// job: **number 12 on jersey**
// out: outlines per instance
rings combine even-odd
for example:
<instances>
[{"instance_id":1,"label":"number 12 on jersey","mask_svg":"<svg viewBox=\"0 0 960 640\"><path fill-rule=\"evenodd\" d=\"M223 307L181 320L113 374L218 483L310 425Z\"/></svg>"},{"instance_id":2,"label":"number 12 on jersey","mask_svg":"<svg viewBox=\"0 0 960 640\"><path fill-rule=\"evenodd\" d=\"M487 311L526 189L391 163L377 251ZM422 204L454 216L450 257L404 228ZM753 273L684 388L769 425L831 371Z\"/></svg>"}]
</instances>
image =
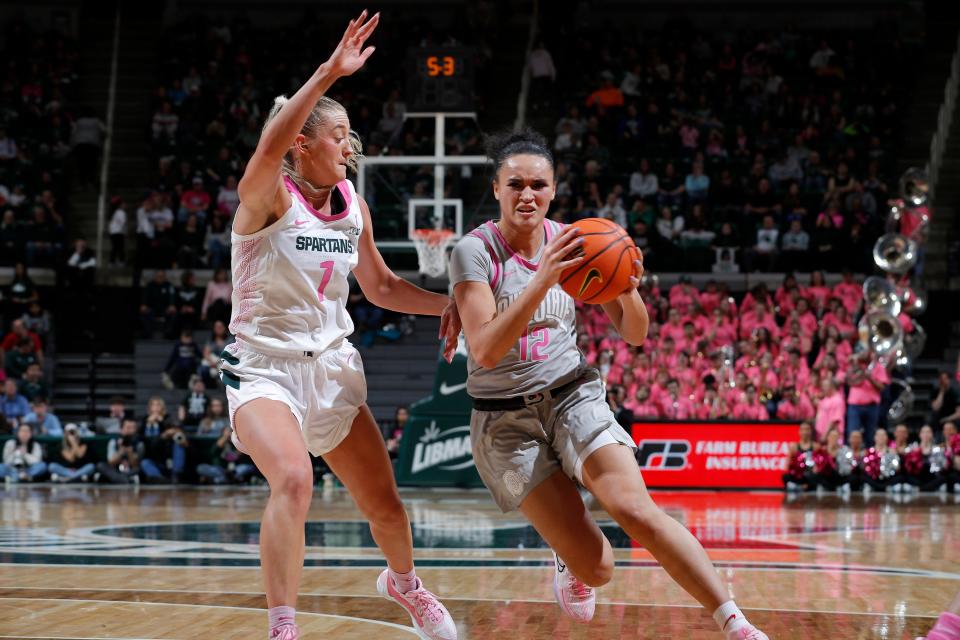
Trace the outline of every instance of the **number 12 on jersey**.
<instances>
[{"instance_id":1,"label":"number 12 on jersey","mask_svg":"<svg viewBox=\"0 0 960 640\"><path fill-rule=\"evenodd\" d=\"M548 355L545 351L549 343L549 334L546 327L538 327L524 333L520 338L520 360L542 361L548 359Z\"/></svg>"}]
</instances>

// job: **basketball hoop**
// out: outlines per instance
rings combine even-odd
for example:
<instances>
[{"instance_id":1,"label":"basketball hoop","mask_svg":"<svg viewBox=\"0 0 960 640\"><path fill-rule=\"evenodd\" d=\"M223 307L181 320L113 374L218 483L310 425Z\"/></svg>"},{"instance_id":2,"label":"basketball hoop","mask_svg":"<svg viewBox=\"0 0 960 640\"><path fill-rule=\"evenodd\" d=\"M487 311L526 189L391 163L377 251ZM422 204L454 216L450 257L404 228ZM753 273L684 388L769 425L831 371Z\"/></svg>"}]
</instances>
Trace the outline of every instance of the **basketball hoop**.
<instances>
[{"instance_id":1,"label":"basketball hoop","mask_svg":"<svg viewBox=\"0 0 960 640\"><path fill-rule=\"evenodd\" d=\"M410 240L414 243L418 255L419 267L419 272L430 277L439 277L445 274L447 270L447 262L446 255L447 249L455 240L455 233L448 229L431 229L422 228L414 229L410 236Z\"/></svg>"}]
</instances>

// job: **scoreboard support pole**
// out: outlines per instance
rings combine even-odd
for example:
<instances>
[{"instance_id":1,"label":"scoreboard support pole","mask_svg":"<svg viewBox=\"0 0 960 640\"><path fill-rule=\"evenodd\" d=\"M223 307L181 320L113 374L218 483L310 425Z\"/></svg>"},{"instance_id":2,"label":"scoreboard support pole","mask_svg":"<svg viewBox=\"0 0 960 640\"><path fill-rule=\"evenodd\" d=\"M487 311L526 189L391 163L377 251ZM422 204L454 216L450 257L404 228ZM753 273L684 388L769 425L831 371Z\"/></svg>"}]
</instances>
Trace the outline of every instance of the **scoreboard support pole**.
<instances>
[{"instance_id":1,"label":"scoreboard support pole","mask_svg":"<svg viewBox=\"0 0 960 640\"><path fill-rule=\"evenodd\" d=\"M445 122L447 117L458 118L469 118L476 120L476 112L413 112L405 114L404 119L413 118L434 118L435 132L434 158L441 160L446 159L445 148ZM443 201L445 190L445 169L444 164L436 163L434 167L434 221L437 229L441 228L443 220Z\"/></svg>"}]
</instances>

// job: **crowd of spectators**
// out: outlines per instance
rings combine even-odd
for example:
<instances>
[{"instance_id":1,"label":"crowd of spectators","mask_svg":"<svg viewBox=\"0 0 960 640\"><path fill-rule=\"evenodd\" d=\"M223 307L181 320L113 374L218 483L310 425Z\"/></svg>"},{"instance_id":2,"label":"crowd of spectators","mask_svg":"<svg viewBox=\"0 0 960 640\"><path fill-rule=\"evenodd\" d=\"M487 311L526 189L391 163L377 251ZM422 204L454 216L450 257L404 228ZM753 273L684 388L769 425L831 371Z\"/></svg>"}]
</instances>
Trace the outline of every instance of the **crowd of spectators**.
<instances>
[{"instance_id":1,"label":"crowd of spectators","mask_svg":"<svg viewBox=\"0 0 960 640\"><path fill-rule=\"evenodd\" d=\"M655 32L591 26L589 21L570 32L564 28L531 59L542 128L552 127L552 143L558 162L555 216L566 221L591 216L609 217L627 228L658 270L709 270L718 249L734 249L739 269L789 271L810 263L828 271L871 271L870 250L885 221L888 201L896 190L896 155L910 75L906 46L892 34L881 51L872 45L883 27L847 32L800 32L790 27L764 32L701 31L684 22L671 22Z\"/></svg>"},{"instance_id":2,"label":"crowd of spectators","mask_svg":"<svg viewBox=\"0 0 960 640\"><path fill-rule=\"evenodd\" d=\"M225 399L207 394L205 383L197 376L191 383L191 389L174 411L170 411L162 397L151 398L142 417L137 419L121 396L111 399L109 414L98 419L93 426L69 423L55 431L27 420L20 421L4 446L0 474L8 482L48 480L55 482L101 482L119 484L199 482L217 484L248 481L259 477L251 460L237 450L231 438L231 427ZM88 436L96 434L108 436L105 449L96 450ZM48 436L41 445L36 436Z\"/></svg>"},{"instance_id":3,"label":"crowd of spectators","mask_svg":"<svg viewBox=\"0 0 960 640\"><path fill-rule=\"evenodd\" d=\"M50 29L35 31L19 16L4 26L3 49L0 56L5 62L0 75L0 208L0 267L22 262L29 266L64 267L70 247L65 234L66 225L72 213L68 194L71 188L93 188L105 127L91 110L77 104L78 72L78 50L75 42L68 34L69 17L54 13Z\"/></svg>"},{"instance_id":4,"label":"crowd of spectators","mask_svg":"<svg viewBox=\"0 0 960 640\"><path fill-rule=\"evenodd\" d=\"M875 429L886 426L886 413L892 399L890 361L880 360L872 352L860 348L857 321L863 310L862 286L849 271L832 287L826 285L822 272L814 272L804 286L790 273L774 292L758 284L737 303L723 284L712 281L699 291L686 275L665 293L652 281L640 286L651 319L648 337L641 347L631 347L621 340L602 309L588 305L578 309L579 343L588 363L598 367L607 385L609 401L624 425L638 419L714 419L759 420L778 419L815 421L818 440L824 438L828 430L835 427L843 441L849 431L862 431L866 444L872 445Z\"/></svg>"},{"instance_id":5,"label":"crowd of spectators","mask_svg":"<svg viewBox=\"0 0 960 640\"><path fill-rule=\"evenodd\" d=\"M955 422L945 422L938 443L931 425L924 425L914 434L906 424L897 424L892 431L893 437L884 429L876 430L874 445L866 445L862 432L858 430L850 432L848 444L844 444L837 429L831 427L821 441L816 438L813 423L805 421L800 426L799 440L791 448L788 471L782 476L787 491L839 491L843 493L861 490L867 492L874 490L894 493L932 491L960 493L960 438Z\"/></svg>"},{"instance_id":6,"label":"crowd of spectators","mask_svg":"<svg viewBox=\"0 0 960 640\"><path fill-rule=\"evenodd\" d=\"M197 14L168 28L159 55L161 79L153 95L149 134L157 175L136 210L138 253L143 267L218 268L229 265L229 229L239 201L236 186L257 143L264 120L276 95L294 93L322 62L340 37L340 21L322 20L308 11L292 25L282 28L257 26L238 14L228 23ZM377 53L356 77L343 80L333 87L331 94L348 108L352 127L363 139L366 155L432 153L433 122L403 119L407 109L401 95L404 86L395 71L408 46L475 44L477 72L481 79L492 54L481 35L492 31L488 2L480 2L447 28L435 29L397 14L392 30L377 32ZM419 167L383 173L395 209L433 180L432 167L426 174ZM470 121L452 121L447 136L448 154L480 153L480 133ZM458 172L450 172L449 191L456 189ZM288 46L294 36L303 46ZM391 223L400 229L399 219Z\"/></svg>"},{"instance_id":7,"label":"crowd of spectators","mask_svg":"<svg viewBox=\"0 0 960 640\"><path fill-rule=\"evenodd\" d=\"M52 336L51 314L44 308L39 291L23 263L17 263L12 281L5 287L0 289L0 434L22 422L58 435L60 431L59 421L49 410L48 402L52 394L47 357Z\"/></svg>"}]
</instances>

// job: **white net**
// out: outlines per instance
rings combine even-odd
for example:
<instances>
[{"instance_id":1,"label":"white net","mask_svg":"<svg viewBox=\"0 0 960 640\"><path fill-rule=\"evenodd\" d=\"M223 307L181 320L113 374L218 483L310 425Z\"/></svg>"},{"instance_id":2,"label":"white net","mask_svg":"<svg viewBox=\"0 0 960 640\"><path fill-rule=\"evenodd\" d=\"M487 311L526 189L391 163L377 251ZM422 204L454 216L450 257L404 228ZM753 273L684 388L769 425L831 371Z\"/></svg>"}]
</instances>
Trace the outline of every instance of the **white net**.
<instances>
[{"instance_id":1,"label":"white net","mask_svg":"<svg viewBox=\"0 0 960 640\"><path fill-rule=\"evenodd\" d=\"M447 273L447 250L455 240L455 235L453 231L446 229L415 229L410 237L414 244L418 255L419 267L419 272L429 277L439 277Z\"/></svg>"}]
</instances>

